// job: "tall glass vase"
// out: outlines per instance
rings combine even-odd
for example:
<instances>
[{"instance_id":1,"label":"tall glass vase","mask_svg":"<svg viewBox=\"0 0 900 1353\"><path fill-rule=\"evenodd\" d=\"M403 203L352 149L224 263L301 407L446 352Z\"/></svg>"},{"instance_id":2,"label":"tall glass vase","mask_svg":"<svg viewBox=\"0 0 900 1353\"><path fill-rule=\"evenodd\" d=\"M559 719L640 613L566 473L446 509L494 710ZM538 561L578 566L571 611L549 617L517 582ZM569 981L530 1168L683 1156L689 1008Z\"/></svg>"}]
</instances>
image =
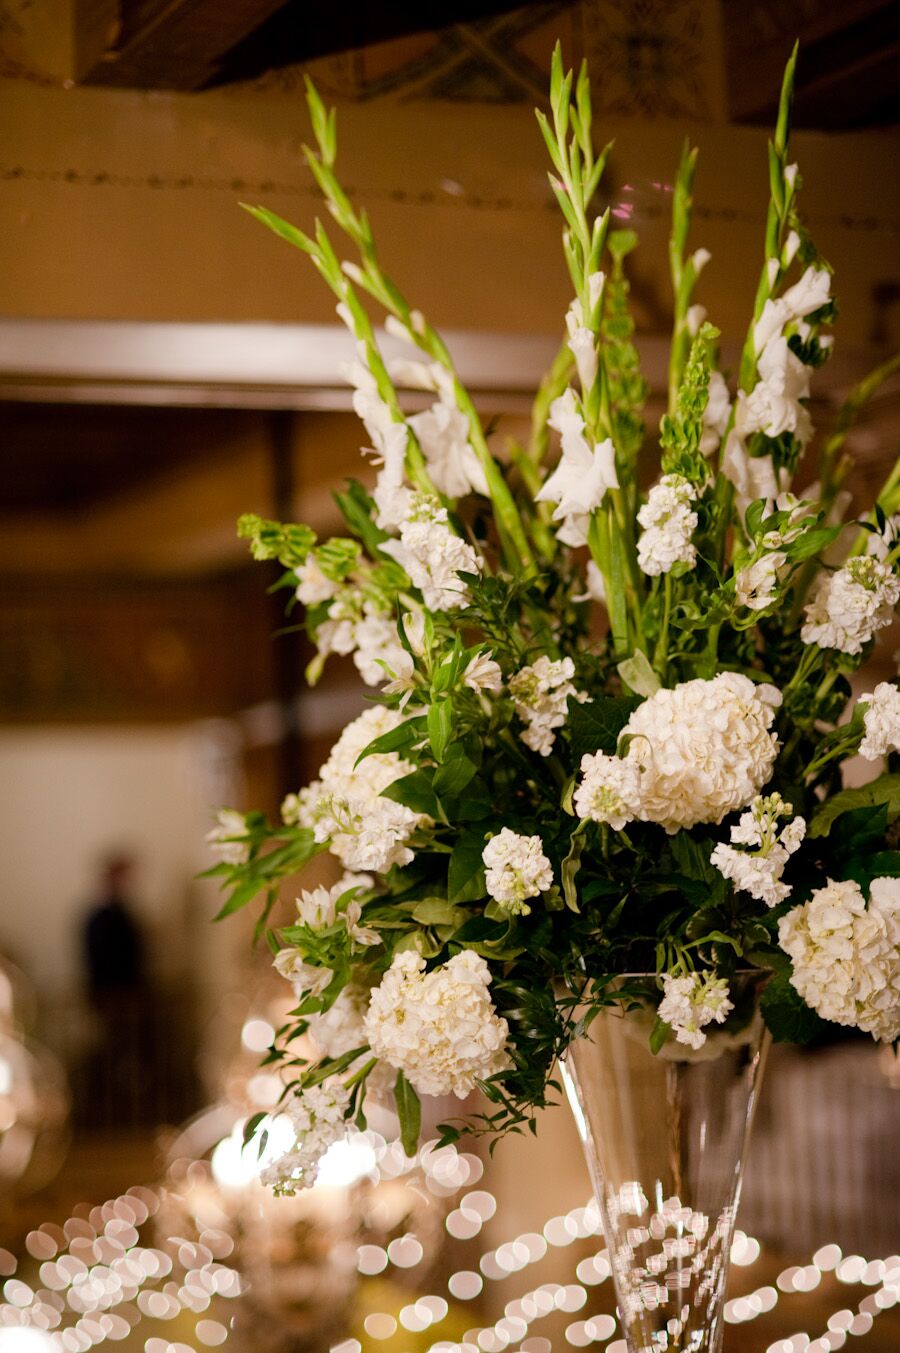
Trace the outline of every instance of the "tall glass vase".
<instances>
[{"instance_id":1,"label":"tall glass vase","mask_svg":"<svg viewBox=\"0 0 900 1353\"><path fill-rule=\"evenodd\" d=\"M696 1051L671 1041L655 1057L648 1046L654 1011L605 1007L591 1024L587 1035L572 1042L562 1065L563 1079L584 1148L602 1219L628 1353L718 1353L722 1341L725 1285L747 1144L769 1040L757 1007L765 975L755 972L736 975L729 984L736 1011L725 1027L713 1026L703 1047Z\"/></svg>"}]
</instances>

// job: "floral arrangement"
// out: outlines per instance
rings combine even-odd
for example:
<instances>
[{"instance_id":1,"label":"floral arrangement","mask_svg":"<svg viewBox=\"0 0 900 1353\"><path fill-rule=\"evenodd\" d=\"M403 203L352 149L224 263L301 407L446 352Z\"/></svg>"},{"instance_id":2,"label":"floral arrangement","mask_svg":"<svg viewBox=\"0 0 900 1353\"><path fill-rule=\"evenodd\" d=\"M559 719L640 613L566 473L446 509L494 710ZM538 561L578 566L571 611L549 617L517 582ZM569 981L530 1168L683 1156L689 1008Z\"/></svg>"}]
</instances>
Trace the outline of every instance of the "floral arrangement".
<instances>
[{"instance_id":1,"label":"floral arrangement","mask_svg":"<svg viewBox=\"0 0 900 1353\"><path fill-rule=\"evenodd\" d=\"M276 968L296 991L296 1010L269 1055L285 1072L285 1109L296 1127L296 1147L265 1173L285 1193L314 1182L318 1158L351 1120L364 1125L365 1095L394 1096L405 1150L415 1150L422 1096L485 1094L487 1111L442 1126L443 1137L528 1128L555 1088L554 1062L606 1004L646 1009L652 1050L690 1058L714 1030L741 1030L752 1016L729 988L734 972L753 967L771 974L760 1007L774 1038L808 1041L830 1020L890 1042L900 1037L900 852L894 847L900 776L886 760L900 749L900 689L889 681L853 701L850 684L900 600L900 464L868 514L845 523L846 434L861 404L899 362L886 363L858 388L819 447L817 482L792 488L814 440L807 402L812 377L831 351L832 277L797 213L801 179L787 152L795 53L788 64L769 162L770 194L762 268L734 394L718 364L718 333L692 297L708 251L687 251L696 150L685 148L674 187L670 258L675 307L667 405L655 449L646 449L642 409L647 393L633 340L626 261L637 239L592 210L610 149L594 153L588 73L568 74L555 51L548 116L537 114L551 160L550 183L564 218L563 250L574 291L562 347L536 397L530 443L503 447L483 424L440 336L383 271L367 215L351 202L336 176L336 119L307 88L316 146L305 153L333 220L359 257L343 262L321 222L310 236L258 206L251 213L313 260L357 345L347 376L378 475L371 494L357 481L335 495L349 534L320 542L309 527L244 517L238 526L257 558L279 560L317 652L307 675L315 682L330 654L351 654L374 703L342 733L315 782L286 798L279 823L225 809L211 835L230 913L259 897ZM268 930L270 911L286 881L324 850L346 871L335 887L300 892L292 924ZM386 331L410 345L408 359L385 361L365 301L384 310ZM841 764L858 752L883 768L863 789L842 787ZM400 391L430 391L430 407L405 415ZM308 1031L321 1053L312 1064L292 1049Z\"/></svg>"}]
</instances>

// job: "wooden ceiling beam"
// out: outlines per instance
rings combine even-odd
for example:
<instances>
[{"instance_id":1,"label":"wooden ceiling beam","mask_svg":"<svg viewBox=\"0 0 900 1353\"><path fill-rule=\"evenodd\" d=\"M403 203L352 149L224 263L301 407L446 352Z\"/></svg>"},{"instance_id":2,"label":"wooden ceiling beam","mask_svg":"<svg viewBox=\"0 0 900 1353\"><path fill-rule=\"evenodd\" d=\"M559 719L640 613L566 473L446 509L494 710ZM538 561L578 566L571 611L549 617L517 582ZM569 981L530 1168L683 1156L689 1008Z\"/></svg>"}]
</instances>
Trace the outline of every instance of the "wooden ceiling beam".
<instances>
[{"instance_id":1,"label":"wooden ceiling beam","mask_svg":"<svg viewBox=\"0 0 900 1353\"><path fill-rule=\"evenodd\" d=\"M79 83L119 87L195 91L213 82L229 52L284 5L284 0L182 0L118 0L118 21L112 33L105 12L103 25L98 25L96 11L109 9L108 0L81 0L76 9L76 50L95 53L93 61L82 58ZM98 54L96 50L96 32L111 34L111 44Z\"/></svg>"}]
</instances>

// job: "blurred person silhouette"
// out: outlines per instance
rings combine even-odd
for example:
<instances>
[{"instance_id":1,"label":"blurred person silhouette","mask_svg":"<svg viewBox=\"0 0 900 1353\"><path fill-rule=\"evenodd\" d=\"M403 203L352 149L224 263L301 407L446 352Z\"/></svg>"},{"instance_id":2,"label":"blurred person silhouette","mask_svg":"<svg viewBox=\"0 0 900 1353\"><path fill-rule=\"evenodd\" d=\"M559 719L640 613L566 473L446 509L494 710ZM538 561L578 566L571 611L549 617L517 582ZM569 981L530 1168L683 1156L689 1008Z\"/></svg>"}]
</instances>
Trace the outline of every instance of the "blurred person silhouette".
<instances>
[{"instance_id":1,"label":"blurred person silhouette","mask_svg":"<svg viewBox=\"0 0 900 1353\"><path fill-rule=\"evenodd\" d=\"M134 858L128 853L115 849L101 861L95 893L83 916L81 938L86 992L94 1017L93 1045L81 1075L76 1078L76 1114L83 1124L93 1126L133 1125L146 1119L154 1076L152 1001L148 986L146 941L135 915L133 899Z\"/></svg>"},{"instance_id":2,"label":"blurred person silhouette","mask_svg":"<svg viewBox=\"0 0 900 1353\"><path fill-rule=\"evenodd\" d=\"M83 935L88 990L93 1004L100 1009L128 1001L129 996L140 991L145 984L145 948L142 933L133 915L131 889L135 866L132 857L123 852L113 852L106 857L102 865L97 894L85 920Z\"/></svg>"}]
</instances>

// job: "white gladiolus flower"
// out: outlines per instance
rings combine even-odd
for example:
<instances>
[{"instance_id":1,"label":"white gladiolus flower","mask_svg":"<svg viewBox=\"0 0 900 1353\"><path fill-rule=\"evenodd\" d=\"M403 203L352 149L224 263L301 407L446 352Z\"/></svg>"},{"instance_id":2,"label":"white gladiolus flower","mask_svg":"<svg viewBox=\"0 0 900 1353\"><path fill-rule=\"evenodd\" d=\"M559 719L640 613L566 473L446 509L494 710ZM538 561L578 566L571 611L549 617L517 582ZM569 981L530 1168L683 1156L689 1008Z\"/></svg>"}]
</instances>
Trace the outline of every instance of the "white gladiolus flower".
<instances>
[{"instance_id":1,"label":"white gladiolus flower","mask_svg":"<svg viewBox=\"0 0 900 1353\"><path fill-rule=\"evenodd\" d=\"M426 974L424 958L408 950L397 954L379 986L373 991L364 1024L372 1054L401 1071L419 1094L466 1096L482 1080L508 1069L512 1064L506 1050L508 1023L497 1015L489 996L490 970L484 959L465 949L442 966Z\"/></svg>"},{"instance_id":2,"label":"white gladiolus flower","mask_svg":"<svg viewBox=\"0 0 900 1353\"><path fill-rule=\"evenodd\" d=\"M805 622L800 631L803 642L857 655L877 631L890 624L900 596L900 583L888 565L870 556L855 556L838 572L823 576L812 598L805 608Z\"/></svg>"},{"instance_id":3,"label":"white gladiolus flower","mask_svg":"<svg viewBox=\"0 0 900 1353\"><path fill-rule=\"evenodd\" d=\"M476 655L469 661L462 675L463 685L470 689L477 691L483 690L496 694L502 689L502 672L498 663L494 660L490 651Z\"/></svg>"},{"instance_id":4,"label":"white gladiolus flower","mask_svg":"<svg viewBox=\"0 0 900 1353\"><path fill-rule=\"evenodd\" d=\"M630 760L597 753L584 755L581 762L582 781L574 795L574 806L578 817L607 824L617 831L640 814L640 798L641 776L638 766Z\"/></svg>"},{"instance_id":5,"label":"white gladiolus flower","mask_svg":"<svg viewBox=\"0 0 900 1353\"><path fill-rule=\"evenodd\" d=\"M777 738L769 731L782 695L772 686L756 685L743 674L725 672L710 680L696 679L656 692L636 709L620 735L630 739L623 761L640 772L639 787L610 758L588 757L581 765L586 777L575 798L580 815L614 822L635 818L660 824L670 833L702 822L717 823L728 813L748 804L770 777L777 750ZM594 796L608 784L612 796L608 802Z\"/></svg>"},{"instance_id":6,"label":"white gladiolus flower","mask_svg":"<svg viewBox=\"0 0 900 1353\"><path fill-rule=\"evenodd\" d=\"M333 971L329 968L310 964L305 960L303 950L295 946L285 946L274 956L273 965L279 974L291 983L298 1003L305 995L321 996L334 977Z\"/></svg>"},{"instance_id":7,"label":"white gladiolus flower","mask_svg":"<svg viewBox=\"0 0 900 1353\"><path fill-rule=\"evenodd\" d=\"M232 865L241 865L249 859L249 843L246 836L247 830L245 816L238 811L226 808L218 811L216 824L206 835L205 839L211 851L220 861Z\"/></svg>"},{"instance_id":8,"label":"white gladiolus flower","mask_svg":"<svg viewBox=\"0 0 900 1353\"><path fill-rule=\"evenodd\" d=\"M413 585L421 590L425 606L431 611L444 611L456 609L466 604L469 596L465 583L458 576L461 571L476 574L482 572L482 562L474 548L454 533L448 524L448 511L426 495L417 494L412 497L407 515L400 527L400 541L389 541L382 546L407 572Z\"/></svg>"},{"instance_id":9,"label":"white gladiolus flower","mask_svg":"<svg viewBox=\"0 0 900 1353\"><path fill-rule=\"evenodd\" d=\"M778 550L764 555L753 563L740 570L736 576L736 600L738 604L754 611L765 610L776 598L780 574L787 562L787 556Z\"/></svg>"},{"instance_id":10,"label":"white gladiolus flower","mask_svg":"<svg viewBox=\"0 0 900 1353\"><path fill-rule=\"evenodd\" d=\"M891 1042L900 1037L900 878L877 878L871 882L868 908L859 884L854 881L829 882L815 892L807 903L793 910L779 921L779 941L793 962L792 984L804 1000L824 1018L835 1023L857 1027L881 1041Z\"/></svg>"},{"instance_id":11,"label":"white gladiolus flower","mask_svg":"<svg viewBox=\"0 0 900 1353\"><path fill-rule=\"evenodd\" d=\"M490 896L512 914L529 914L531 909L525 899L535 897L550 888L553 882L552 866L544 853L542 839L539 835L524 836L504 827L500 833L490 839L483 850L482 857L486 870L486 887Z\"/></svg>"},{"instance_id":12,"label":"white gladiolus flower","mask_svg":"<svg viewBox=\"0 0 900 1353\"><path fill-rule=\"evenodd\" d=\"M878 684L871 695L860 697L859 704L865 704L864 717L865 733L858 750L865 759L874 761L890 753L900 750L900 691L893 683L883 682Z\"/></svg>"},{"instance_id":13,"label":"white gladiolus flower","mask_svg":"<svg viewBox=\"0 0 900 1353\"><path fill-rule=\"evenodd\" d=\"M425 411L411 417L408 421L415 433L425 457L429 474L436 488L451 498L462 497L471 490L486 496L489 492L483 468L469 440L469 422L465 415L452 403L441 400Z\"/></svg>"},{"instance_id":14,"label":"white gladiolus flower","mask_svg":"<svg viewBox=\"0 0 900 1353\"><path fill-rule=\"evenodd\" d=\"M260 1177L262 1183L272 1187L277 1195L293 1195L297 1190L311 1187L315 1184L320 1160L331 1146L346 1135L345 1117L350 1105L350 1093L337 1078L331 1077L321 1085L303 1090L288 1100L284 1108L294 1130L296 1139L293 1148L262 1171Z\"/></svg>"},{"instance_id":15,"label":"white gladiolus flower","mask_svg":"<svg viewBox=\"0 0 900 1353\"><path fill-rule=\"evenodd\" d=\"M713 851L709 860L726 878L733 881L737 889L746 892L770 906L776 906L791 894L791 888L780 880L790 856L801 846L806 830L806 820L799 816L779 830L779 819L792 813L792 808L777 793L766 797L756 797L750 808L731 829L732 845L718 844Z\"/></svg>"},{"instance_id":16,"label":"white gladiolus flower","mask_svg":"<svg viewBox=\"0 0 900 1353\"><path fill-rule=\"evenodd\" d=\"M827 270L818 270L810 266L797 283L783 293L782 297L766 300L761 315L754 328L754 346L757 354L761 353L772 340L780 335L787 324L803 319L826 304L830 296L831 277Z\"/></svg>"},{"instance_id":17,"label":"white gladiolus flower","mask_svg":"<svg viewBox=\"0 0 900 1353\"><path fill-rule=\"evenodd\" d=\"M585 395L591 390L596 379L598 363L595 335L585 322L580 301L576 299L570 305L566 315L566 326L569 337L568 344L575 360L580 384ZM602 293L606 277L601 271L591 275L589 281L591 310L595 309Z\"/></svg>"},{"instance_id":18,"label":"white gladiolus flower","mask_svg":"<svg viewBox=\"0 0 900 1353\"><path fill-rule=\"evenodd\" d=\"M592 600L605 605L606 601L606 592L603 576L598 566L593 560L589 560L586 567L585 592L572 598L575 602L580 602Z\"/></svg>"},{"instance_id":19,"label":"white gladiolus flower","mask_svg":"<svg viewBox=\"0 0 900 1353\"><path fill-rule=\"evenodd\" d=\"M790 476L785 468L776 472L771 454L756 456L748 455L743 439L736 429L732 428L725 445L722 463L722 473L736 488L736 507L742 518L751 503L759 499L775 500L788 487Z\"/></svg>"},{"instance_id":20,"label":"white gladiolus flower","mask_svg":"<svg viewBox=\"0 0 900 1353\"><path fill-rule=\"evenodd\" d=\"M707 311L706 307L700 304L694 304L689 307L685 316L686 327L690 336L695 337L707 316Z\"/></svg>"},{"instance_id":21,"label":"white gladiolus flower","mask_svg":"<svg viewBox=\"0 0 900 1353\"><path fill-rule=\"evenodd\" d=\"M319 778L299 793L289 807L299 823L312 829L317 842L330 842L331 849L348 869L381 874L394 866L408 864L414 855L405 843L423 819L403 805L381 797L381 791L396 780L412 772L414 767L394 753L374 754L355 766L356 759L368 743L404 723L401 715L378 705L363 713L345 729L319 773Z\"/></svg>"},{"instance_id":22,"label":"white gladiolus flower","mask_svg":"<svg viewBox=\"0 0 900 1353\"><path fill-rule=\"evenodd\" d=\"M377 439L375 448L376 462L380 461L381 467L372 496L377 508L376 523L383 530L396 531L406 519L412 498L412 490L405 485L405 470L408 435L406 424L401 422L391 422L382 435Z\"/></svg>"},{"instance_id":23,"label":"white gladiolus flower","mask_svg":"<svg viewBox=\"0 0 900 1353\"><path fill-rule=\"evenodd\" d=\"M790 432L799 444L804 445L809 439L812 429L809 413L801 401L809 397L810 369L791 351L784 337L777 337L768 343L758 361L758 368L761 378L749 395L739 392L735 416L735 427L738 435L745 438L755 432L774 438Z\"/></svg>"},{"instance_id":24,"label":"white gladiolus flower","mask_svg":"<svg viewBox=\"0 0 900 1353\"><path fill-rule=\"evenodd\" d=\"M894 514L886 519L883 530L879 533L875 531L868 533L866 544L866 554L871 555L884 562L900 538L900 514Z\"/></svg>"},{"instance_id":25,"label":"white gladiolus flower","mask_svg":"<svg viewBox=\"0 0 900 1353\"><path fill-rule=\"evenodd\" d=\"M659 1018L671 1027L678 1042L697 1050L707 1041L704 1028L713 1022L723 1023L733 1008L727 983L724 979L717 979L710 973L693 973L678 976L668 973L663 975L663 998L658 1009Z\"/></svg>"},{"instance_id":26,"label":"white gladiolus flower","mask_svg":"<svg viewBox=\"0 0 900 1353\"><path fill-rule=\"evenodd\" d=\"M725 433L731 413L731 401L726 381L720 372L712 371L710 375L707 403L703 412L702 427L699 449L702 455L709 456L717 450Z\"/></svg>"},{"instance_id":27,"label":"white gladiolus flower","mask_svg":"<svg viewBox=\"0 0 900 1353\"><path fill-rule=\"evenodd\" d=\"M543 654L534 664L523 668L509 680L509 686L516 712L526 727L521 736L526 745L544 757L550 754L555 738L555 730L565 725L568 711L567 701L570 695L582 702L588 699L586 693L576 691L571 679L574 675L574 663L570 657L555 661Z\"/></svg>"},{"instance_id":28,"label":"white gladiolus flower","mask_svg":"<svg viewBox=\"0 0 900 1353\"><path fill-rule=\"evenodd\" d=\"M569 389L551 405L549 425L560 433L562 454L559 464L537 493L536 500L557 503L552 519L563 523L558 532L559 540L574 547L586 544L590 513L601 504L607 489L618 489L613 443L607 439L592 449L584 435L584 421L576 407L574 390Z\"/></svg>"},{"instance_id":29,"label":"white gladiolus flower","mask_svg":"<svg viewBox=\"0 0 900 1353\"><path fill-rule=\"evenodd\" d=\"M298 585L296 591L296 597L302 604L308 607L333 599L341 588L341 584L325 575L314 556L311 554L296 570Z\"/></svg>"},{"instance_id":30,"label":"white gladiolus flower","mask_svg":"<svg viewBox=\"0 0 900 1353\"><path fill-rule=\"evenodd\" d=\"M698 523L698 516L690 506L698 498L695 487L681 475L668 474L649 490L647 503L638 511L637 520L644 529L638 543L638 563L643 572L651 576L667 573L679 562L693 568L696 564L696 551L690 539Z\"/></svg>"}]
</instances>

